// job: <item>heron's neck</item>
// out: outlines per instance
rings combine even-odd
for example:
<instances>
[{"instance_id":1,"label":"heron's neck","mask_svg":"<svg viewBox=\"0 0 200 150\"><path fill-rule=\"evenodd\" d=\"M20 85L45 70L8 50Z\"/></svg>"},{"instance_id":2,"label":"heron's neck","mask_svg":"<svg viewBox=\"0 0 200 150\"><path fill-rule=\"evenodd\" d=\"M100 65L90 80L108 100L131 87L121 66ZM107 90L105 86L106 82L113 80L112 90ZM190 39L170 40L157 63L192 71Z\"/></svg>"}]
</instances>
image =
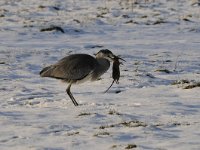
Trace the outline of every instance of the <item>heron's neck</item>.
<instances>
[{"instance_id":1,"label":"heron's neck","mask_svg":"<svg viewBox=\"0 0 200 150\"><path fill-rule=\"evenodd\" d=\"M97 60L99 64L98 69L99 67L99 71L100 70L104 73L105 72L109 69L110 65L110 64L109 60L108 60L104 58L97 58Z\"/></svg>"},{"instance_id":2,"label":"heron's neck","mask_svg":"<svg viewBox=\"0 0 200 150\"><path fill-rule=\"evenodd\" d=\"M108 60L104 58L96 58L96 59L98 63L98 64L95 70L93 75L93 79L97 79L109 69L110 65L110 64L109 60Z\"/></svg>"}]
</instances>

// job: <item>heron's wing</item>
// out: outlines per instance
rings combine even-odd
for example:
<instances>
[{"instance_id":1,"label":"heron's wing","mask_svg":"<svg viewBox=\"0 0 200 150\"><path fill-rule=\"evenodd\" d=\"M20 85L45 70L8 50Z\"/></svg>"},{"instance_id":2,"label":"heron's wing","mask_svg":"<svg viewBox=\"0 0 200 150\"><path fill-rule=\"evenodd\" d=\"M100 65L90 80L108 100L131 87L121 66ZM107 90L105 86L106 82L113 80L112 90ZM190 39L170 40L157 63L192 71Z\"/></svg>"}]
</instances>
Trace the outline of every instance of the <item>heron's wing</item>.
<instances>
[{"instance_id":1,"label":"heron's wing","mask_svg":"<svg viewBox=\"0 0 200 150\"><path fill-rule=\"evenodd\" d=\"M70 80L80 80L87 76L88 74L92 73L97 65L97 62L95 58L89 55L83 54L74 54L76 55L72 55L65 57L59 61L59 62L54 65L50 66L48 70L46 72L46 76L48 73L48 77L61 78L59 79Z\"/></svg>"}]
</instances>

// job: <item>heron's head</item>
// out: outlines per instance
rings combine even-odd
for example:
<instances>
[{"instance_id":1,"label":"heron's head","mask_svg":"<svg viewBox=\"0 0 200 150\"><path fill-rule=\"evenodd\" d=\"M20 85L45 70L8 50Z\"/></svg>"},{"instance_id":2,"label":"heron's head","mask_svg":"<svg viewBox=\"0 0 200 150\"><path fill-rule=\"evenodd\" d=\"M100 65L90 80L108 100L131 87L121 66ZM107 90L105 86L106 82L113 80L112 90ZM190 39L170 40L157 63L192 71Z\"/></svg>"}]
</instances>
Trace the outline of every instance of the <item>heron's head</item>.
<instances>
[{"instance_id":1,"label":"heron's head","mask_svg":"<svg viewBox=\"0 0 200 150\"><path fill-rule=\"evenodd\" d=\"M118 60L126 61L119 56L114 55L110 50L106 49L103 49L101 50L96 54L95 53L96 58L104 58L112 62ZM122 64L121 61L120 64Z\"/></svg>"},{"instance_id":2,"label":"heron's head","mask_svg":"<svg viewBox=\"0 0 200 150\"><path fill-rule=\"evenodd\" d=\"M96 58L104 58L109 60L110 61L114 61L115 56L116 57L110 50L106 49L103 49L101 50L97 53L95 54Z\"/></svg>"}]
</instances>

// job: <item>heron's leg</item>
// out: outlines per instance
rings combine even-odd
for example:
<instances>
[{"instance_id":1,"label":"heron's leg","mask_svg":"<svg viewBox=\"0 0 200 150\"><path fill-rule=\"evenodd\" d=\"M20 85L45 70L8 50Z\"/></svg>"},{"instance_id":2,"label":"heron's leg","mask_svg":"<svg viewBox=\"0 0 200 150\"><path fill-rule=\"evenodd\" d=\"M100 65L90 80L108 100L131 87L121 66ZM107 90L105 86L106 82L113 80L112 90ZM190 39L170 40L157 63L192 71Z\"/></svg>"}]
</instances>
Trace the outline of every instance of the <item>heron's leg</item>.
<instances>
[{"instance_id":1,"label":"heron's leg","mask_svg":"<svg viewBox=\"0 0 200 150\"><path fill-rule=\"evenodd\" d=\"M72 94L70 90L72 83L70 83L66 90L67 93L75 106L78 106L78 104Z\"/></svg>"}]
</instances>

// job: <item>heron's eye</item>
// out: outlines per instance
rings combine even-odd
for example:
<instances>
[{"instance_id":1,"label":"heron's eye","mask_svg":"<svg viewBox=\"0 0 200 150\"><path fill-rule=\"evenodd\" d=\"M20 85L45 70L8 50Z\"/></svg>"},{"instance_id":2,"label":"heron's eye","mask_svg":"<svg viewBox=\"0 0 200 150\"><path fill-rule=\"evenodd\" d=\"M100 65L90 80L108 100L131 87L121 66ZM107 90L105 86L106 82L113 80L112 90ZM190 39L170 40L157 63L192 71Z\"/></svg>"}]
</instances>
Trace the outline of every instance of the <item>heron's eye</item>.
<instances>
[{"instance_id":1,"label":"heron's eye","mask_svg":"<svg viewBox=\"0 0 200 150\"><path fill-rule=\"evenodd\" d=\"M114 58L113 54L111 52L108 56L111 58Z\"/></svg>"}]
</instances>

